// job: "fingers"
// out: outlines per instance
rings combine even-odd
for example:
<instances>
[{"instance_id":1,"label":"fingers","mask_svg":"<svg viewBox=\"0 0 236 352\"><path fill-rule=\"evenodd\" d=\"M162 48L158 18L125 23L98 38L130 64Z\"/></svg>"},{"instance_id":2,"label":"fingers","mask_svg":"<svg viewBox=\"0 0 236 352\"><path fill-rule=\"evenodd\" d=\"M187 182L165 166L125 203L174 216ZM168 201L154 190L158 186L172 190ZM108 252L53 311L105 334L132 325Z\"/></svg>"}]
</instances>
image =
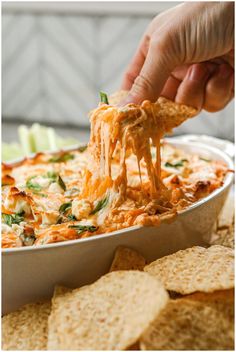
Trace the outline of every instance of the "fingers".
<instances>
[{"instance_id":1,"label":"fingers","mask_svg":"<svg viewBox=\"0 0 236 352\"><path fill-rule=\"evenodd\" d=\"M187 73L190 66L189 64L187 65L183 65L179 66L176 68L174 70L171 74L167 80L162 91L160 95L164 97L173 101L175 101L175 97L176 97L178 89L181 83L185 77Z\"/></svg>"},{"instance_id":2,"label":"fingers","mask_svg":"<svg viewBox=\"0 0 236 352\"><path fill-rule=\"evenodd\" d=\"M189 69L184 79L180 85L177 92L175 99L176 102L194 107L200 111L204 103L205 95L205 90L206 86L210 73L207 66L203 62L198 64L193 64Z\"/></svg>"},{"instance_id":3,"label":"fingers","mask_svg":"<svg viewBox=\"0 0 236 352\"><path fill-rule=\"evenodd\" d=\"M207 83L205 92L205 96L204 109L210 112L215 112L220 110L224 108L233 97L234 77L234 70L227 64L221 64L218 69L215 75L212 76Z\"/></svg>"},{"instance_id":4,"label":"fingers","mask_svg":"<svg viewBox=\"0 0 236 352\"><path fill-rule=\"evenodd\" d=\"M172 76L170 76L167 80L162 91L160 95L170 100L175 101L175 98L179 87L181 83L181 81Z\"/></svg>"},{"instance_id":5,"label":"fingers","mask_svg":"<svg viewBox=\"0 0 236 352\"><path fill-rule=\"evenodd\" d=\"M130 90L133 84L135 79L139 74L143 65L145 60L146 54L148 50L149 41L149 37L145 36L144 36L135 54L128 67L123 79L121 87L122 90Z\"/></svg>"},{"instance_id":6,"label":"fingers","mask_svg":"<svg viewBox=\"0 0 236 352\"><path fill-rule=\"evenodd\" d=\"M203 108L210 112L218 111L224 108L234 96L234 71L230 65L225 63L217 64L210 62L206 62L192 65L188 67L186 65L176 69L169 76L169 72L164 70L159 74L158 70L155 71L155 64L150 60L148 52L146 61L149 60L150 67L146 70L142 69L131 90L131 93L122 105L132 102L139 103L142 101L142 95L147 99L155 101L159 94L173 101L194 107L200 111ZM158 85L161 86L164 81L164 85L160 94L158 91ZM154 85L153 82L157 82L157 76L159 84ZM159 67L163 67L161 61ZM154 76L155 80L149 78Z\"/></svg>"},{"instance_id":7,"label":"fingers","mask_svg":"<svg viewBox=\"0 0 236 352\"><path fill-rule=\"evenodd\" d=\"M168 44L166 40L164 46L161 45L161 41L157 42L150 42L150 43L147 55L141 70L137 77L135 79L129 94L128 96L122 104L134 103L138 104L147 99L151 101L155 101L160 94L173 68L172 66L166 59L165 51L168 49Z\"/></svg>"},{"instance_id":8,"label":"fingers","mask_svg":"<svg viewBox=\"0 0 236 352\"><path fill-rule=\"evenodd\" d=\"M234 70L227 64L216 65L211 63L200 63L198 64L194 64L189 68L185 77L182 82L178 86L178 80L174 81L169 78L162 93L166 97L180 103L194 107L200 111L203 107L206 111L212 112L219 111L225 107L233 97L234 77ZM176 89L176 95L174 94Z\"/></svg>"}]
</instances>

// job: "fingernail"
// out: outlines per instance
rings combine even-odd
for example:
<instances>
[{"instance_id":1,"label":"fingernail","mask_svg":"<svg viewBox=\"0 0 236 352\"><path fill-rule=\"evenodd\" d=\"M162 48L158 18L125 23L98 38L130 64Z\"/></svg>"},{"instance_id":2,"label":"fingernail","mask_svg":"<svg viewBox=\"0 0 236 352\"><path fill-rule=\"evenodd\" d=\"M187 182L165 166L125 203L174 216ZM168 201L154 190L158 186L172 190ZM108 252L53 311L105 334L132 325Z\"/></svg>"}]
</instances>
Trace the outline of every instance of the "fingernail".
<instances>
[{"instance_id":1,"label":"fingernail","mask_svg":"<svg viewBox=\"0 0 236 352\"><path fill-rule=\"evenodd\" d=\"M233 73L233 69L228 65L227 64L223 64L221 65L220 65L218 74L220 77L224 79L228 79L231 75Z\"/></svg>"},{"instance_id":2,"label":"fingernail","mask_svg":"<svg viewBox=\"0 0 236 352\"><path fill-rule=\"evenodd\" d=\"M193 81L202 81L206 79L209 75L209 73L206 66L202 64L195 64L190 68L189 79Z\"/></svg>"}]
</instances>

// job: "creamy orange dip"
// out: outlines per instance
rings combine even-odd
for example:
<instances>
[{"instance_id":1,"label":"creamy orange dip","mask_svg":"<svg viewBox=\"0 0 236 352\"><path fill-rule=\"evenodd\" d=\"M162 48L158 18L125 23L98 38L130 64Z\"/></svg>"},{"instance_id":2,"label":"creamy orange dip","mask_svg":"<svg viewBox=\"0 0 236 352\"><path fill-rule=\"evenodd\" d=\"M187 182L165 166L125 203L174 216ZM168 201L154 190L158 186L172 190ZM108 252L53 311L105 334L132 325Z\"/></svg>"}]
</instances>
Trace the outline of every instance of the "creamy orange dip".
<instances>
[{"instance_id":1,"label":"creamy orange dip","mask_svg":"<svg viewBox=\"0 0 236 352\"><path fill-rule=\"evenodd\" d=\"M121 108L101 103L91 114L91 134L88 147L69 152L60 152L55 155L42 153L12 166L3 165L2 174L2 247L5 248L40 245L92 236L136 225L155 226L165 219L172 218L177 212L209 194L222 185L228 168L222 163L185 152L160 141L164 134L193 115L192 111L188 114L172 112L168 115L161 104L155 104L145 101L140 107L132 104Z\"/></svg>"}]
</instances>

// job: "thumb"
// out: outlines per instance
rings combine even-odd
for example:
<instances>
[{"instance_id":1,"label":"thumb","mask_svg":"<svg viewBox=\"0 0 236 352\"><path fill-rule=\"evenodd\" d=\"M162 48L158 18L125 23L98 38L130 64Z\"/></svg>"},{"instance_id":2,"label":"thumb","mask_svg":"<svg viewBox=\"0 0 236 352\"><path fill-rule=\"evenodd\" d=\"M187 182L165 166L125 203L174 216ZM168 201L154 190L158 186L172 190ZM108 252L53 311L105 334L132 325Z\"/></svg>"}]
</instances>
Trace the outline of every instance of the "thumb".
<instances>
[{"instance_id":1,"label":"thumb","mask_svg":"<svg viewBox=\"0 0 236 352\"><path fill-rule=\"evenodd\" d=\"M142 68L139 74L136 78L127 97L121 104L124 105L131 103L139 104L146 99L152 101L156 101L162 90L169 76L176 65L175 61L169 58L176 57L170 53L170 45L161 45L160 42L158 43L150 41L149 49L144 63Z\"/></svg>"}]
</instances>

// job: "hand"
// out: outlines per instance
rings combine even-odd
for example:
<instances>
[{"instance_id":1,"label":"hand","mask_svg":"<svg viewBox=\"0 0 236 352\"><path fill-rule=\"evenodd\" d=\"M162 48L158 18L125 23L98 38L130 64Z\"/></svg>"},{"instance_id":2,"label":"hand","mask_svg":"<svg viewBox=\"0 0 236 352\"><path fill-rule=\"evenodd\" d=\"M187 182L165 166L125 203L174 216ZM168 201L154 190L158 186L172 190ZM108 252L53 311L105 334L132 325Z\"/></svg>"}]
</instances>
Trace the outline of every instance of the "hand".
<instances>
[{"instance_id":1,"label":"hand","mask_svg":"<svg viewBox=\"0 0 236 352\"><path fill-rule=\"evenodd\" d=\"M146 99L154 101L161 95L174 101L195 107L199 110L204 109L212 112L220 110L226 106L233 97L234 77L234 71L233 67L234 61L234 2L199 2L195 3L189 2L177 6L159 15L151 22L143 36L137 51L129 66L122 83L122 89L131 90L123 105L131 102L139 103Z\"/></svg>"}]
</instances>

